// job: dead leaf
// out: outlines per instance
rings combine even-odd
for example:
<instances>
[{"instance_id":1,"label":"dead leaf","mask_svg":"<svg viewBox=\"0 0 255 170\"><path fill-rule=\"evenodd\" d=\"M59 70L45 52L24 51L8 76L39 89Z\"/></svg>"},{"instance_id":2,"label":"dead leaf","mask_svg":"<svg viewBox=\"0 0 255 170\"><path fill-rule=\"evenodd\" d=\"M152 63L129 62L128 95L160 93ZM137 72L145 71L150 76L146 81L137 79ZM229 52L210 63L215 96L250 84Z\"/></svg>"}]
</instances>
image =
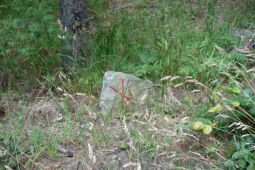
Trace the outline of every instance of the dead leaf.
<instances>
[{"instance_id":1,"label":"dead leaf","mask_svg":"<svg viewBox=\"0 0 255 170\"><path fill-rule=\"evenodd\" d=\"M94 166L96 162L96 158L93 152L92 146L88 143L88 155L90 160L91 160L93 164Z\"/></svg>"},{"instance_id":2,"label":"dead leaf","mask_svg":"<svg viewBox=\"0 0 255 170\"><path fill-rule=\"evenodd\" d=\"M129 162L130 163L127 163L121 167L126 168L127 168L131 166L137 166L137 163Z\"/></svg>"},{"instance_id":3,"label":"dead leaf","mask_svg":"<svg viewBox=\"0 0 255 170\"><path fill-rule=\"evenodd\" d=\"M142 170L141 163L139 161L137 164L137 170Z\"/></svg>"},{"instance_id":4,"label":"dead leaf","mask_svg":"<svg viewBox=\"0 0 255 170\"><path fill-rule=\"evenodd\" d=\"M6 165L3 166L7 169L5 170L14 170L12 168Z\"/></svg>"}]
</instances>

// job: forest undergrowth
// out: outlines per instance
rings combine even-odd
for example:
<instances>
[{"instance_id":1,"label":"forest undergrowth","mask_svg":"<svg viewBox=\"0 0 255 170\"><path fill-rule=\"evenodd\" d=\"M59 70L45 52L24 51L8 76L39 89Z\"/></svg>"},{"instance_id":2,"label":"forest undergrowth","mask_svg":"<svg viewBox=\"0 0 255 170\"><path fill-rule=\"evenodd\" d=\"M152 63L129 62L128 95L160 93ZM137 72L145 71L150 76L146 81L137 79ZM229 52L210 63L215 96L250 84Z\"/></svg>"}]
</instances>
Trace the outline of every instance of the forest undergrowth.
<instances>
[{"instance_id":1,"label":"forest undergrowth","mask_svg":"<svg viewBox=\"0 0 255 170\"><path fill-rule=\"evenodd\" d=\"M255 138L255 65L254 42L250 41L251 34L255 35L255 0L181 0L177 1L159 0L104 0L88 0L90 29L89 49L90 65L78 65L68 73L61 72L61 34L58 22L59 12L59 1L51 0L15 0L11 1L3 0L0 4L0 86L0 146L0 169L158 169L246 169L253 170L255 166L254 142ZM141 113L134 113L124 110L117 114L112 113L102 114L98 106L100 92L104 73L110 70L133 74L143 79L150 79L163 91L171 90L181 105L172 105L171 103L154 101ZM166 99L171 95L166 92L161 96Z\"/></svg>"}]
</instances>

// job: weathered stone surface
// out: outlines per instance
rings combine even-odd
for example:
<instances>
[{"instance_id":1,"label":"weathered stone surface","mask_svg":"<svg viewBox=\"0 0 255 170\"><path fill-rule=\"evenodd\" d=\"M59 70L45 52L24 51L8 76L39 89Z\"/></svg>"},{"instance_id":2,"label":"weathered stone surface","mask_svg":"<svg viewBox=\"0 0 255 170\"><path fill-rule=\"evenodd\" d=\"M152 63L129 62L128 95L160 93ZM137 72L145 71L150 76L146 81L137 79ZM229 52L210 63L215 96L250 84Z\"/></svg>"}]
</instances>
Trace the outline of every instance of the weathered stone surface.
<instances>
[{"instance_id":1,"label":"weathered stone surface","mask_svg":"<svg viewBox=\"0 0 255 170\"><path fill-rule=\"evenodd\" d=\"M109 72L105 72L104 77L102 89L100 99L100 105L102 112L115 111L121 111L121 108L127 108L130 110L136 110L143 107L141 106L145 104L146 104L150 98L150 96L152 92L153 83L152 82L147 80L143 80L133 75L119 72L107 71Z\"/></svg>"},{"instance_id":2,"label":"weathered stone surface","mask_svg":"<svg viewBox=\"0 0 255 170\"><path fill-rule=\"evenodd\" d=\"M249 50L254 51L255 49L255 38L254 37L252 38L246 43L245 48Z\"/></svg>"},{"instance_id":3,"label":"weathered stone surface","mask_svg":"<svg viewBox=\"0 0 255 170\"><path fill-rule=\"evenodd\" d=\"M56 102L52 99L49 99L45 98L47 99L42 99L35 103L31 108L31 113L30 118L33 123L38 124L47 125L45 124L51 123L62 120L63 116L61 111L59 107Z\"/></svg>"},{"instance_id":4,"label":"weathered stone surface","mask_svg":"<svg viewBox=\"0 0 255 170\"><path fill-rule=\"evenodd\" d=\"M249 29L235 29L231 31L231 34L238 38L240 38L240 46L241 48L246 47L247 47L247 44L251 44L250 40L254 38L255 36L255 30Z\"/></svg>"},{"instance_id":5,"label":"weathered stone surface","mask_svg":"<svg viewBox=\"0 0 255 170\"><path fill-rule=\"evenodd\" d=\"M255 30L249 29L233 29L231 32L233 35L239 38L243 39L244 37L244 39L247 38L249 39L253 37L254 35L255 37Z\"/></svg>"}]
</instances>

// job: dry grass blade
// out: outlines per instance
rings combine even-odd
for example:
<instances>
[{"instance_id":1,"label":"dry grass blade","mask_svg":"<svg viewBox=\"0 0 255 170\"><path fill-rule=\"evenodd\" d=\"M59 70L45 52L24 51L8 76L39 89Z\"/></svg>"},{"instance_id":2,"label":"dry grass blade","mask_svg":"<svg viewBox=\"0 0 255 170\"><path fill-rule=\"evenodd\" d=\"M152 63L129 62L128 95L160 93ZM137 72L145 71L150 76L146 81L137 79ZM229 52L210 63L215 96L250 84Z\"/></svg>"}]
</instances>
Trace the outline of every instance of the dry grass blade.
<instances>
[{"instance_id":1,"label":"dry grass blade","mask_svg":"<svg viewBox=\"0 0 255 170\"><path fill-rule=\"evenodd\" d=\"M92 146L88 143L88 154L89 158L93 165L94 166L96 162L96 156L94 154Z\"/></svg>"},{"instance_id":2,"label":"dry grass blade","mask_svg":"<svg viewBox=\"0 0 255 170\"><path fill-rule=\"evenodd\" d=\"M12 168L6 165L3 166L7 169L5 170L14 170Z\"/></svg>"},{"instance_id":3,"label":"dry grass blade","mask_svg":"<svg viewBox=\"0 0 255 170\"><path fill-rule=\"evenodd\" d=\"M168 80L173 77L171 76L167 76L162 78L161 77L160 81Z\"/></svg>"},{"instance_id":4,"label":"dry grass blade","mask_svg":"<svg viewBox=\"0 0 255 170\"><path fill-rule=\"evenodd\" d=\"M130 162L128 163L127 163L122 166L123 168L127 168L137 166L137 163Z\"/></svg>"}]
</instances>

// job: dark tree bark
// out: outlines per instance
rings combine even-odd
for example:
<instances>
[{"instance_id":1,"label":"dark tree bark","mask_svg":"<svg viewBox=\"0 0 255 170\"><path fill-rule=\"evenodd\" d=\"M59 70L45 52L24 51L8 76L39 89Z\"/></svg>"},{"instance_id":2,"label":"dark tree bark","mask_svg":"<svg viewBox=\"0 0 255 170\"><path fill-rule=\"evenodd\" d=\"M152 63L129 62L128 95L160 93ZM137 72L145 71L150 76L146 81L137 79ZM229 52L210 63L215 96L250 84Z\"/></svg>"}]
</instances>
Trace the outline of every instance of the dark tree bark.
<instances>
[{"instance_id":1,"label":"dark tree bark","mask_svg":"<svg viewBox=\"0 0 255 170\"><path fill-rule=\"evenodd\" d=\"M86 5L84 0L60 0L60 12L61 28L63 32L62 49L63 54L62 57L62 65L64 69L64 71L68 71L68 68L73 66L78 63L83 62L87 65L89 61L88 54L87 42L88 40L88 27L89 25L87 11L87 5Z\"/></svg>"},{"instance_id":2,"label":"dark tree bark","mask_svg":"<svg viewBox=\"0 0 255 170\"><path fill-rule=\"evenodd\" d=\"M8 87L8 76L6 72L0 68L0 90Z\"/></svg>"}]
</instances>

